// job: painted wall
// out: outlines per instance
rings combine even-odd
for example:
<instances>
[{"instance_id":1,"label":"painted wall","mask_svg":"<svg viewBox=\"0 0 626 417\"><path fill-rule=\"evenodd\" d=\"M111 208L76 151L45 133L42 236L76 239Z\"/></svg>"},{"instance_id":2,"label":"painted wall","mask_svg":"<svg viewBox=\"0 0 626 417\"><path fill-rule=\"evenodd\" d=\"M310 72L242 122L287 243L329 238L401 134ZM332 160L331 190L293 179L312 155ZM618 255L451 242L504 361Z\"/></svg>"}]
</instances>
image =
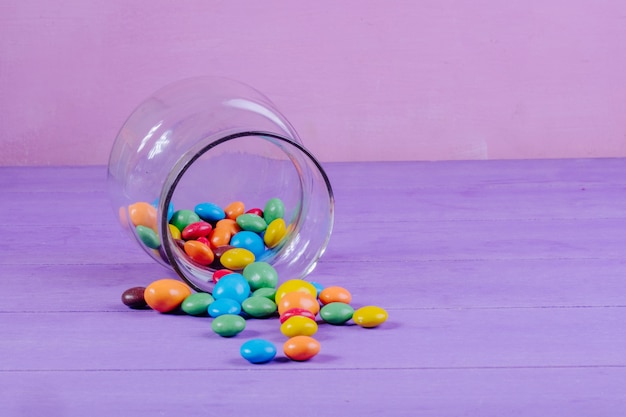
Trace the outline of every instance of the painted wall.
<instances>
[{"instance_id":1,"label":"painted wall","mask_svg":"<svg viewBox=\"0 0 626 417\"><path fill-rule=\"evenodd\" d=\"M176 79L203 74L225 75L249 83L267 94L298 129L306 144L323 161L349 160L472 159L626 156L626 2L622 0L442 0L378 1L368 0L266 1L66 0L62 1L6 0L0 3L0 165L57 164L103 164L119 127L137 103L156 89Z\"/></svg>"}]
</instances>

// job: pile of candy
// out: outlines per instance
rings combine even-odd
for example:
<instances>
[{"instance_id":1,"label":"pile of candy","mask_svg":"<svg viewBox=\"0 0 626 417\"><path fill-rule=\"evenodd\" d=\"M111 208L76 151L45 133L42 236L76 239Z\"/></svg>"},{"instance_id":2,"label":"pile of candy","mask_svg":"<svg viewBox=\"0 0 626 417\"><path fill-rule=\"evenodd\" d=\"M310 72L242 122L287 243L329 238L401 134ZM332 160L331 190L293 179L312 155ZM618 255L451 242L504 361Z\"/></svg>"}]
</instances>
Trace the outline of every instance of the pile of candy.
<instances>
[{"instance_id":1,"label":"pile of candy","mask_svg":"<svg viewBox=\"0 0 626 417\"><path fill-rule=\"evenodd\" d=\"M271 250L278 247L289 231L284 219L285 209L284 203L278 197L267 200L264 209L253 208L246 211L244 203L240 201L233 202L223 208L216 204L209 202L198 203L193 210L182 209L174 211L173 204L168 205L168 225L172 238L197 267L208 267L214 269L226 268L238 271L256 260L262 260L271 254ZM139 202L132 204L128 207L128 215L138 237L145 246L158 252L161 246L157 228L157 200L153 203ZM158 254L164 259L164 255Z\"/></svg>"},{"instance_id":2,"label":"pile of candy","mask_svg":"<svg viewBox=\"0 0 626 417\"><path fill-rule=\"evenodd\" d=\"M122 294L123 304L135 309L149 307L161 313L180 311L192 316L207 316L212 318L211 326L214 332L223 337L234 337L246 329L246 319L280 317L280 331L287 339L283 346L284 355L291 360L304 361L311 359L320 352L320 343L312 337L318 332L318 314L322 322L342 326L351 320L360 327L376 327L387 320L387 312L379 306L365 306L356 310L350 305L352 297L347 289L337 286L326 287L299 279L288 280L279 285L278 274L271 264L266 262L274 249L278 249L291 228L284 222L285 206L279 198L272 198L266 202L264 209L254 208L246 211L244 203L236 201L223 208L213 203L205 202L196 205L194 210L174 210L170 203L167 216L171 236L191 262L200 268L212 270L213 289L211 293L195 292L183 282L169 278L158 280L145 287L130 288ZM137 202L127 208L129 219L142 243L165 259L157 232L157 203ZM278 350L269 340L253 339L241 345L240 355L251 363L265 363L273 360Z\"/></svg>"},{"instance_id":3,"label":"pile of candy","mask_svg":"<svg viewBox=\"0 0 626 417\"><path fill-rule=\"evenodd\" d=\"M123 303L131 308L138 309L148 307L161 313L180 311L192 316L207 316L213 318L211 325L213 331L223 337L234 337L246 329L246 319L279 317L280 331L287 339L283 346L284 356L295 361L307 361L320 352L320 343L312 337L318 332L318 314L321 321L332 325L343 325L352 320L357 325L368 328L376 327L385 322L388 316L384 309L374 306L365 306L355 310L351 305L352 297L347 289L337 286L323 288L318 284L299 279L288 280L279 285L276 272L271 265L263 262L255 262L246 266L241 272L220 273L212 293L195 292L183 282L168 278L155 281L146 287L136 287L126 290L122 296ZM253 364L266 363L274 359L278 350L270 341L263 339L252 339L244 342L240 349L241 356Z\"/></svg>"}]
</instances>

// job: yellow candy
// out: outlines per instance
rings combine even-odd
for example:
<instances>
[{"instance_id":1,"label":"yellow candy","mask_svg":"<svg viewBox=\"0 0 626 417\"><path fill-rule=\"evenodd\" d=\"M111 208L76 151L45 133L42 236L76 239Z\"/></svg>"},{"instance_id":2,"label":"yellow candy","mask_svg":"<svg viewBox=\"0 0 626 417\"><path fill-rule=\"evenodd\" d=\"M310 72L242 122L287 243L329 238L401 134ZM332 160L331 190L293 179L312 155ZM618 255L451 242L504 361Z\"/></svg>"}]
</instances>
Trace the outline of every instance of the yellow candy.
<instances>
[{"instance_id":1,"label":"yellow candy","mask_svg":"<svg viewBox=\"0 0 626 417\"><path fill-rule=\"evenodd\" d=\"M177 227L172 224L169 224L170 233L173 239L175 240L179 240L183 237L181 237L181 232Z\"/></svg>"},{"instance_id":2,"label":"yellow candy","mask_svg":"<svg viewBox=\"0 0 626 417\"><path fill-rule=\"evenodd\" d=\"M235 248L227 250L223 253L220 259L221 264L226 268L232 270L239 270L243 269L248 265L255 261L255 255L250 251L246 249L242 248Z\"/></svg>"},{"instance_id":3,"label":"yellow candy","mask_svg":"<svg viewBox=\"0 0 626 417\"><path fill-rule=\"evenodd\" d=\"M273 248L277 246L282 240L285 237L287 230L285 222L282 218L279 218L274 220L268 225L264 235L264 242L268 248Z\"/></svg>"},{"instance_id":4,"label":"yellow candy","mask_svg":"<svg viewBox=\"0 0 626 417\"><path fill-rule=\"evenodd\" d=\"M282 334L290 338L296 336L310 336L314 335L318 331L318 327L317 323L313 320L307 317L301 316L293 316L288 319L280 326L280 330Z\"/></svg>"},{"instance_id":5,"label":"yellow candy","mask_svg":"<svg viewBox=\"0 0 626 417\"><path fill-rule=\"evenodd\" d=\"M386 321L388 317L388 313L383 308L375 306L366 306L358 309L354 312L353 317L353 321L358 325L365 328L371 328L376 327L380 325Z\"/></svg>"},{"instance_id":6,"label":"yellow candy","mask_svg":"<svg viewBox=\"0 0 626 417\"><path fill-rule=\"evenodd\" d=\"M281 298L286 294L292 292L304 292L309 294L316 298L317 298L317 291L315 287L310 283L306 281L299 279L294 279L286 281L277 288L275 298L275 302L278 304Z\"/></svg>"}]
</instances>

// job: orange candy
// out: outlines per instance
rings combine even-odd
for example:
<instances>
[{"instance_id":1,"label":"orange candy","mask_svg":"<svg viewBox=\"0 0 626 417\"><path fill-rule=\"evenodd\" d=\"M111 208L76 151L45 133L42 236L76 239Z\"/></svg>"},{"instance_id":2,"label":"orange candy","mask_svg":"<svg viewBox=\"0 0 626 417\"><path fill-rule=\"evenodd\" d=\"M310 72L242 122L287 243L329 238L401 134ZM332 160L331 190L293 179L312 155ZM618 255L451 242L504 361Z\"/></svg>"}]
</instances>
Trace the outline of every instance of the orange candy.
<instances>
[{"instance_id":1,"label":"orange candy","mask_svg":"<svg viewBox=\"0 0 626 417\"><path fill-rule=\"evenodd\" d=\"M147 227L157 232L157 211L155 207L150 204L146 202L136 202L138 203L131 204L128 208L129 216L130 220L134 226L139 226L139 225Z\"/></svg>"},{"instance_id":2,"label":"orange candy","mask_svg":"<svg viewBox=\"0 0 626 417\"><path fill-rule=\"evenodd\" d=\"M297 291L293 292L290 292L282 296L277 304L279 315L283 315L288 310L296 308L300 308L311 312L314 316L318 314L320 306L316 298L310 294L304 292Z\"/></svg>"},{"instance_id":3,"label":"orange candy","mask_svg":"<svg viewBox=\"0 0 626 417\"><path fill-rule=\"evenodd\" d=\"M176 309L181 305L185 298L189 296L192 292L189 286L178 280L165 278L151 283L144 291L144 299L148 306L157 311L163 313L171 312Z\"/></svg>"},{"instance_id":4,"label":"orange candy","mask_svg":"<svg viewBox=\"0 0 626 417\"><path fill-rule=\"evenodd\" d=\"M228 231L231 235L231 236L237 233L242 230L238 224L237 224L235 220L231 219L223 219L219 221L215 224L215 229L224 229Z\"/></svg>"},{"instance_id":5,"label":"orange candy","mask_svg":"<svg viewBox=\"0 0 626 417\"><path fill-rule=\"evenodd\" d=\"M185 252L192 260L201 265L206 266L210 265L214 259L214 254L208 245L205 244L196 240L185 241L183 248Z\"/></svg>"},{"instance_id":6,"label":"orange candy","mask_svg":"<svg viewBox=\"0 0 626 417\"><path fill-rule=\"evenodd\" d=\"M239 215L244 214L245 210L245 208L244 203L240 201L236 201L231 203L223 209L227 218L230 219L235 220Z\"/></svg>"},{"instance_id":7,"label":"orange candy","mask_svg":"<svg viewBox=\"0 0 626 417\"><path fill-rule=\"evenodd\" d=\"M338 286L325 287L320 293L319 298L320 302L325 305L334 302L339 302L347 304L351 302L352 298L351 293L346 289L342 287Z\"/></svg>"},{"instance_id":8,"label":"orange candy","mask_svg":"<svg viewBox=\"0 0 626 417\"><path fill-rule=\"evenodd\" d=\"M216 227L209 236L209 241L212 248L217 248L223 246L228 245L232 236L229 230L225 227Z\"/></svg>"},{"instance_id":9,"label":"orange candy","mask_svg":"<svg viewBox=\"0 0 626 417\"><path fill-rule=\"evenodd\" d=\"M310 359L318 354L320 350L320 343L316 340L309 336L299 335L291 338L286 341L283 346L283 351L288 358L295 361L305 361Z\"/></svg>"}]
</instances>

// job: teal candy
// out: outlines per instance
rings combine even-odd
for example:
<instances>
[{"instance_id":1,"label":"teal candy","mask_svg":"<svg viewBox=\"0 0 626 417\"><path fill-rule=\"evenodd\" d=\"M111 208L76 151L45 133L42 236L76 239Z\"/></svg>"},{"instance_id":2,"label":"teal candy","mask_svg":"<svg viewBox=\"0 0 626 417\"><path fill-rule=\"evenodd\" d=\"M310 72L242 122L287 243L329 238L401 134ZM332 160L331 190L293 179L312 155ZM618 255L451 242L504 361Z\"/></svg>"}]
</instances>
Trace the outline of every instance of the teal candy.
<instances>
[{"instance_id":1,"label":"teal candy","mask_svg":"<svg viewBox=\"0 0 626 417\"><path fill-rule=\"evenodd\" d=\"M255 214L249 213L245 213L237 217L236 222L242 230L249 231L257 233L261 233L267 228L267 224L265 220L261 217Z\"/></svg>"},{"instance_id":2,"label":"teal candy","mask_svg":"<svg viewBox=\"0 0 626 417\"><path fill-rule=\"evenodd\" d=\"M275 301L276 289L274 288L260 288L253 292L252 296L255 297L264 297L272 301Z\"/></svg>"},{"instance_id":3,"label":"teal candy","mask_svg":"<svg viewBox=\"0 0 626 417\"><path fill-rule=\"evenodd\" d=\"M245 319L238 315L226 314L227 315L222 315L216 318L212 321L212 330L217 334L223 337L231 337L235 336L241 332L245 329L246 325Z\"/></svg>"},{"instance_id":4,"label":"teal candy","mask_svg":"<svg viewBox=\"0 0 626 417\"><path fill-rule=\"evenodd\" d=\"M274 267L268 263L264 262L253 262L245 267L242 273L249 284L252 291L262 288L276 288L278 281L278 274Z\"/></svg>"},{"instance_id":5,"label":"teal candy","mask_svg":"<svg viewBox=\"0 0 626 417\"><path fill-rule=\"evenodd\" d=\"M322 319L326 322L330 324L337 325L342 325L351 319L354 313L354 308L347 304L339 302L334 302L326 305L322 307L319 314Z\"/></svg>"},{"instance_id":6,"label":"teal candy","mask_svg":"<svg viewBox=\"0 0 626 417\"><path fill-rule=\"evenodd\" d=\"M266 223L269 224L274 220L280 218L284 218L285 209L284 204L281 199L275 198L271 198L273 199L268 200L263 211L263 216Z\"/></svg>"},{"instance_id":7,"label":"teal candy","mask_svg":"<svg viewBox=\"0 0 626 417\"><path fill-rule=\"evenodd\" d=\"M144 245L152 249L158 249L160 246L160 241L158 236L151 228L141 225L137 225L136 230L137 234Z\"/></svg>"},{"instance_id":8,"label":"teal candy","mask_svg":"<svg viewBox=\"0 0 626 417\"><path fill-rule=\"evenodd\" d=\"M181 231L187 226L192 223L200 222L201 218L193 211L184 209L175 211L169 223L172 224Z\"/></svg>"},{"instance_id":9,"label":"teal candy","mask_svg":"<svg viewBox=\"0 0 626 417\"><path fill-rule=\"evenodd\" d=\"M277 310L277 306L274 302L267 298L263 297L258 297L253 296L243 301L242 306L242 310L246 313L255 318L267 318L273 315Z\"/></svg>"},{"instance_id":10,"label":"teal candy","mask_svg":"<svg viewBox=\"0 0 626 417\"><path fill-rule=\"evenodd\" d=\"M205 315L208 313L208 306L215 301L212 295L207 293L200 292L198 293L194 293L190 295L185 299L181 305L182 311L190 315L196 316Z\"/></svg>"}]
</instances>

